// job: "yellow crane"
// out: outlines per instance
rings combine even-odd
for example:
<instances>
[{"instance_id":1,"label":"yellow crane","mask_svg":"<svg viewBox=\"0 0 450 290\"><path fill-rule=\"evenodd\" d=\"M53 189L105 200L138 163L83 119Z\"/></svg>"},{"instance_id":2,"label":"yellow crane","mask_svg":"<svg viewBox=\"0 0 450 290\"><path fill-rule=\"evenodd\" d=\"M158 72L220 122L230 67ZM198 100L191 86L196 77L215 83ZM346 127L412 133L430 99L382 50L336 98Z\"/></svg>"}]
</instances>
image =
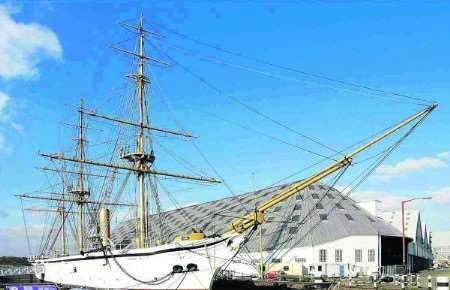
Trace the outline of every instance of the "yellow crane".
<instances>
[{"instance_id":1,"label":"yellow crane","mask_svg":"<svg viewBox=\"0 0 450 290\"><path fill-rule=\"evenodd\" d=\"M309 177L295 183L286 189L280 192L267 201L257 206L254 212L250 213L243 217L235 220L230 226L224 234L224 236L238 233L242 233L251 228L257 225L264 223L264 214L266 210L284 201L300 191L343 168L352 164L354 157L360 153L416 120L419 120L432 112L437 106L436 102L425 109L420 111L380 134L368 142L347 154L342 158L331 164L315 174Z\"/></svg>"}]
</instances>

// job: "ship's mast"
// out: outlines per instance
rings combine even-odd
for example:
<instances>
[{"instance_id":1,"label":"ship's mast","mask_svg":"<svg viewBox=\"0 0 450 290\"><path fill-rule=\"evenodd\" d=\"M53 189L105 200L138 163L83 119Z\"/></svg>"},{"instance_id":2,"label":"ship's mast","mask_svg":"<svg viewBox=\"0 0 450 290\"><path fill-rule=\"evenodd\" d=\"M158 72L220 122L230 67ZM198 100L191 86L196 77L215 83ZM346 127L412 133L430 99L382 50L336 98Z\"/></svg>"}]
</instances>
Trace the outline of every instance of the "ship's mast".
<instances>
[{"instance_id":1,"label":"ship's mast","mask_svg":"<svg viewBox=\"0 0 450 290\"><path fill-rule=\"evenodd\" d=\"M140 18L139 35L139 54L138 71L136 77L136 91L138 100L139 120L140 127L138 128L137 141L137 153L142 157L137 159L139 169L145 169L148 161L146 157L145 150L144 125L147 125L145 95L145 86L146 82L144 78L144 43L143 20L142 14ZM146 218L145 179L143 172L139 172L137 175L139 186L139 224L138 247L144 247L147 235ZM154 158L150 161L153 162Z\"/></svg>"},{"instance_id":2,"label":"ship's mast","mask_svg":"<svg viewBox=\"0 0 450 290\"><path fill-rule=\"evenodd\" d=\"M212 183L220 183L220 181L213 178L201 176L194 176L157 170L152 167L155 157L152 150L146 151L146 131L155 131L170 136L189 138L195 137L187 132L178 132L164 128L153 127L149 124L146 91L146 87L150 82L149 77L145 75L145 66L147 61L164 66L169 66L166 62L145 55L144 43L146 34L161 38L160 34L144 28L144 19L141 14L138 26L125 23L120 23L124 27L137 33L138 41L138 51L131 51L118 47L113 48L137 59L137 72L127 76L135 81L135 97L137 101L137 121L129 120L103 114L93 110L87 110L81 102L78 128L79 132L77 140L77 156L71 157L60 154L49 154L41 153L39 154L51 160L66 161L80 164L78 175L78 183L76 189L71 191L76 195L74 199L79 206L79 240L80 252L84 249L83 241L85 232L83 226L83 205L89 203L98 204L88 199L89 193L85 188L83 176L95 174L84 172L83 164L103 168L109 168L134 172L137 176L138 190L137 194L139 202L137 209L138 219L136 246L141 249L148 243L147 220L147 202L145 186L146 180L150 180L150 175L191 180ZM131 164L110 163L97 160L90 160L85 158L84 145L84 115L135 128L136 132L135 148L134 152L122 152L120 157ZM48 200L61 200L61 198L52 198L23 194L18 197L34 198ZM116 203L115 205L131 206L128 204L122 204ZM71 199L64 198L65 201L71 201ZM101 203L106 206L111 203ZM44 170L53 170L43 167Z\"/></svg>"},{"instance_id":3,"label":"ship's mast","mask_svg":"<svg viewBox=\"0 0 450 290\"><path fill-rule=\"evenodd\" d=\"M144 45L145 35L144 22L143 15L141 15L139 25L136 30L137 30L139 46L136 54L134 55L138 58L136 75L130 76L135 79L136 87L135 92L137 100L138 119L136 141L136 148L135 152L123 155L122 158L132 162L137 170L138 194L138 198L139 202L138 207L138 227L136 245L139 249L145 247L148 236L147 217L147 201L145 187L145 171L151 167L155 159L153 152L147 153L145 143L145 130L149 128L147 107L146 86L150 81L149 77L145 75L145 61L152 59L145 55Z\"/></svg>"},{"instance_id":4,"label":"ship's mast","mask_svg":"<svg viewBox=\"0 0 450 290\"><path fill-rule=\"evenodd\" d=\"M60 202L59 213L61 217L61 252L64 257L67 253L66 246L66 229L65 225L66 221L65 200L64 202L66 187L65 180L63 170L64 172L64 163L62 163L61 173L62 183L62 199Z\"/></svg>"},{"instance_id":5,"label":"ship's mast","mask_svg":"<svg viewBox=\"0 0 450 290\"><path fill-rule=\"evenodd\" d=\"M89 191L85 191L84 176L84 163L79 163L79 167L77 185L75 189L71 191L75 196L79 209L78 239L79 250L81 253L84 249L84 232L85 234L84 225L84 210L85 198L89 195ZM77 143L76 158L80 160L85 160L85 151L84 120L84 111L83 98L80 101L79 113L78 134L77 139Z\"/></svg>"}]
</instances>

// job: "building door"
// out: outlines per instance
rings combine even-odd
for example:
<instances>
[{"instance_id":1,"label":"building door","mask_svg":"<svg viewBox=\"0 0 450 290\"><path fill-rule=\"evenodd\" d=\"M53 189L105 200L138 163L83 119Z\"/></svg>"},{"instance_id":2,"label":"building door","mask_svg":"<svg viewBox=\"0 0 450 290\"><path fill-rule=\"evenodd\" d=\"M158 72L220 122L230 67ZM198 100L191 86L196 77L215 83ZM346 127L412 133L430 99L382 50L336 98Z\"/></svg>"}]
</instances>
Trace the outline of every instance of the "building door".
<instances>
[{"instance_id":1,"label":"building door","mask_svg":"<svg viewBox=\"0 0 450 290\"><path fill-rule=\"evenodd\" d=\"M344 271L345 271L344 266L344 264L339 264L339 274L342 278L345 274Z\"/></svg>"}]
</instances>

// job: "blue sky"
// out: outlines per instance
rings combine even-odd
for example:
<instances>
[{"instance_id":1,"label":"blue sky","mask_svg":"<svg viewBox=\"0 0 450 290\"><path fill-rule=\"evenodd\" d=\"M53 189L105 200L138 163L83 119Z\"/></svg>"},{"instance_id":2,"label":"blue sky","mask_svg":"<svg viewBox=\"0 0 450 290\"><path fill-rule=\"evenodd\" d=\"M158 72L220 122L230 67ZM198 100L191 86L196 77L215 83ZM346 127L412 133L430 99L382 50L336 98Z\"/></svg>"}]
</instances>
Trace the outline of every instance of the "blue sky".
<instances>
[{"instance_id":1,"label":"blue sky","mask_svg":"<svg viewBox=\"0 0 450 290\"><path fill-rule=\"evenodd\" d=\"M35 168L49 163L37 157L37 151L52 152L70 149L73 130L63 124L76 121L74 107L82 95L88 107L120 115L127 84L123 77L129 70L128 58L112 51L109 46L118 42L128 48L132 48L131 34L115 24L121 20L134 21L141 11L146 16L148 26L166 33L166 40L153 42L163 53L149 46L147 52L171 62L165 54L186 66L222 90L277 120L336 149L343 148L421 109L411 102L394 102L391 95L383 99L370 97L362 91L349 91L325 81L253 62L202 46L164 30L168 27L196 39L263 60L321 75L439 102L440 107L386 162L354 195L357 200L380 199L386 209L397 209L402 199L417 196L433 196L433 201L417 202L409 206L422 209L424 219L432 230L450 230L450 185L449 181L450 143L447 126L449 122L449 93L450 4L443 2L417 4L395 2L357 3L343 1L300 3L263 1L259 3L194 1L154 2L26 1L22 2L4 2L0 4L0 30L6 31L0 41L0 107L0 222L5 229L0 234L0 254L25 254L25 249L19 201L12 195L23 192L29 192L48 185L46 177ZM318 160L318 158L295 148L243 129L242 125L328 156L329 151L258 116L210 89L175 65L169 69L151 68L154 82L160 90L151 91L152 120L157 125L178 129L173 116L199 137L197 144L235 192L239 193L268 185ZM177 193L176 197L182 205L231 195L224 187L219 186ZM161 142L211 175L212 171L193 148L184 141L160 138ZM185 169L172 161L155 144L160 168L181 171ZM206 62L183 53L183 49L219 59L223 64ZM351 180L351 174L338 185L343 186ZM92 159L102 155L93 150ZM87 138L104 137L94 133ZM165 208L172 206L166 201Z\"/></svg>"}]
</instances>

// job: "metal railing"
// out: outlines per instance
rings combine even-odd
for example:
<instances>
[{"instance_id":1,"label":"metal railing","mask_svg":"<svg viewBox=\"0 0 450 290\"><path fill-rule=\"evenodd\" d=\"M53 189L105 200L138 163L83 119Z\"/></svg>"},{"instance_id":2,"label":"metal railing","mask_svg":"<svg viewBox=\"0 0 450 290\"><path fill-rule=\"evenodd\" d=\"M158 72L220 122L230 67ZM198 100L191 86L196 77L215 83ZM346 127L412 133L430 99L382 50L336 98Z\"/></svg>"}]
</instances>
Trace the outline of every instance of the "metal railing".
<instances>
[{"instance_id":1,"label":"metal railing","mask_svg":"<svg viewBox=\"0 0 450 290\"><path fill-rule=\"evenodd\" d=\"M18 275L33 274L34 272L33 267L31 266L18 266L4 265L0 265L0 277L3 276L11 276Z\"/></svg>"}]
</instances>

